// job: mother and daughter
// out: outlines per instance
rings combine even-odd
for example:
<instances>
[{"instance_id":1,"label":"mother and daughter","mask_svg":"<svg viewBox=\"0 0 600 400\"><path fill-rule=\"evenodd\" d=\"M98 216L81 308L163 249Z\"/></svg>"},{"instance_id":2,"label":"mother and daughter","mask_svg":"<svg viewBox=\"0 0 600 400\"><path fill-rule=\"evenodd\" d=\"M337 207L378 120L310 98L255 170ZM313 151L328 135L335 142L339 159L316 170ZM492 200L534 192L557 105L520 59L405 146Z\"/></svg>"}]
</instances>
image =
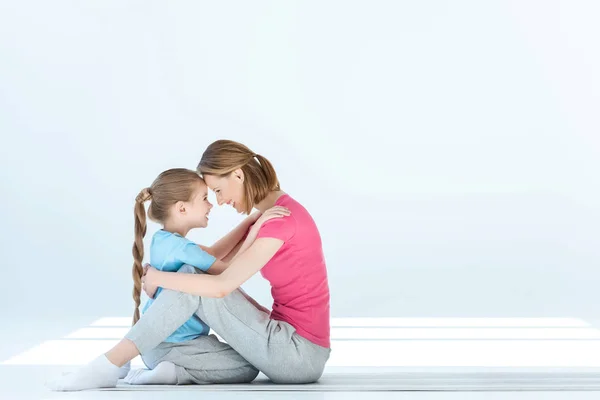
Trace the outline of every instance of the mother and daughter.
<instances>
[{"instance_id":1,"label":"mother and daughter","mask_svg":"<svg viewBox=\"0 0 600 400\"><path fill-rule=\"evenodd\" d=\"M65 391L115 387L120 377L130 384L207 384L252 382L261 370L273 383L310 383L320 379L330 354L330 295L326 268L319 231L307 209L281 190L274 168L267 159L239 143L220 139L206 149L196 170L170 169L160 174L150 187L143 189L136 198L133 278L135 310L132 328L117 345L82 368L48 383L50 389ZM210 247L195 244L185 237L191 229L206 227L212 205L208 200L208 188L215 193L219 205L226 204L247 215L255 208L259 211L248 216L239 226ZM273 301L272 312L262 306L241 289L241 285L259 271L270 282ZM143 238L146 232L146 204L149 200L148 217L164 227L153 235L150 249L150 265L142 265L144 255ZM148 369L128 370L129 361L140 354ZM142 287L151 299L145 305L141 318L138 310ZM208 330L212 329L228 343L222 342Z\"/></svg>"}]
</instances>

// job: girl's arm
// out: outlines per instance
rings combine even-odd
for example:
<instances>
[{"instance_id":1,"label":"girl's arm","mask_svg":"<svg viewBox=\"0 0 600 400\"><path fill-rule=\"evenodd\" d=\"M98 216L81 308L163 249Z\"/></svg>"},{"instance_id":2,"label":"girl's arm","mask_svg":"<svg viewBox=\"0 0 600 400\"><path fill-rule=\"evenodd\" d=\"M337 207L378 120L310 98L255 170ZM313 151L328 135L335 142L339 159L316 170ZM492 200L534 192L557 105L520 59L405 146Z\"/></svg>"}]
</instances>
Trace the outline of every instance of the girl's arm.
<instances>
[{"instance_id":1,"label":"girl's arm","mask_svg":"<svg viewBox=\"0 0 600 400\"><path fill-rule=\"evenodd\" d=\"M290 215L290 212L287 208L279 206L274 206L266 211L259 217L250 230L245 240L240 240L230 252L221 260L217 259L206 272L213 275L221 274L224 271L232 264L234 260L251 246L254 242L262 225L267 221L274 218L279 218Z\"/></svg>"},{"instance_id":2,"label":"girl's arm","mask_svg":"<svg viewBox=\"0 0 600 400\"><path fill-rule=\"evenodd\" d=\"M216 242L210 247L199 245L203 250L212 255L219 260L221 260L229 254L241 240L249 229L257 220L260 217L261 213L257 212L246 218L235 228Z\"/></svg>"},{"instance_id":3,"label":"girl's arm","mask_svg":"<svg viewBox=\"0 0 600 400\"><path fill-rule=\"evenodd\" d=\"M225 256L222 260L223 262L230 263L235 256L240 250L245 241L245 238L242 238L231 251L230 253Z\"/></svg>"},{"instance_id":4,"label":"girl's arm","mask_svg":"<svg viewBox=\"0 0 600 400\"><path fill-rule=\"evenodd\" d=\"M252 222L253 225L248 234L245 240L240 239L230 251L222 260L216 259L205 272L211 275L220 275L232 265L235 259L250 247L256 239L261 226L267 221L274 218L279 218L290 215L290 211L287 208L279 206L274 206L263 213L256 221ZM152 283L143 279L144 284L143 289L150 298L153 298L158 286ZM199 244L197 248L194 244L190 250L192 253L200 247L205 252L210 254L204 247ZM147 263L144 267L145 271L156 270ZM195 254L195 259L204 258L202 255ZM186 259L185 262L191 265L198 265ZM174 273L166 272L166 274L176 274ZM235 232L243 223L234 230ZM247 218L253 217L259 213Z\"/></svg>"},{"instance_id":5,"label":"girl's arm","mask_svg":"<svg viewBox=\"0 0 600 400\"><path fill-rule=\"evenodd\" d=\"M228 268L234 256L238 253L244 242L244 239L241 239L236 245L231 252L224 257L220 260L217 259L206 272L212 275L217 275L221 273Z\"/></svg>"},{"instance_id":6,"label":"girl's arm","mask_svg":"<svg viewBox=\"0 0 600 400\"><path fill-rule=\"evenodd\" d=\"M246 238L241 246L237 252L232 256L230 263L231 264L242 254L255 242L256 238L264 220L260 220L255 226L251 228Z\"/></svg>"},{"instance_id":7,"label":"girl's arm","mask_svg":"<svg viewBox=\"0 0 600 400\"><path fill-rule=\"evenodd\" d=\"M239 287L263 267L274 256L284 243L282 239L268 238L259 238L244 252L239 254L228 268L218 275L200 274L182 274L159 271L153 268L148 268L145 275L142 279L148 285L161 287L198 296L220 298L224 297Z\"/></svg>"}]
</instances>

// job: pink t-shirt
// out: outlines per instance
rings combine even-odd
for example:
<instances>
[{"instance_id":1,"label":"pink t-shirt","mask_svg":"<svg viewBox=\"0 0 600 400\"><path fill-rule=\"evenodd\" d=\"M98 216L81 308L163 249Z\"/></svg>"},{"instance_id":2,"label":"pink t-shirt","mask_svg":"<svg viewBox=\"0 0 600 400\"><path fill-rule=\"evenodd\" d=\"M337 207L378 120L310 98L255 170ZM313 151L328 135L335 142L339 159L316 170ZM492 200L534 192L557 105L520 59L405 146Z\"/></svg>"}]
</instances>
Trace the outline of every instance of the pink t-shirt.
<instances>
[{"instance_id":1,"label":"pink t-shirt","mask_svg":"<svg viewBox=\"0 0 600 400\"><path fill-rule=\"evenodd\" d=\"M284 241L282 247L261 270L261 275L270 282L272 296L274 301L270 318L287 322L294 327L299 335L322 347L330 348L330 296L327 273L320 235L314 220L303 206L285 193L277 199L276 204L287 208L292 212L290 216L272 219L264 223L256 238L276 238Z\"/></svg>"}]
</instances>

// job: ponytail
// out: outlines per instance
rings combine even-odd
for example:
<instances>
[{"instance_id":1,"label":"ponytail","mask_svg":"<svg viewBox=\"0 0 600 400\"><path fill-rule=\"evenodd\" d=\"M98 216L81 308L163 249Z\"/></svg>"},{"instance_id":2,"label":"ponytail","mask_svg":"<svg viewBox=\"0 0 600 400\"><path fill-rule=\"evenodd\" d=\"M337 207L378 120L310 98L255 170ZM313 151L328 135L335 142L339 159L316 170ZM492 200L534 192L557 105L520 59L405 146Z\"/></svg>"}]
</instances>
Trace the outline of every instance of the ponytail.
<instances>
[{"instance_id":1,"label":"ponytail","mask_svg":"<svg viewBox=\"0 0 600 400\"><path fill-rule=\"evenodd\" d=\"M267 180L267 186L270 191L280 191L280 185L274 168L270 161L266 158L258 154L253 155L259 162L262 168Z\"/></svg>"},{"instance_id":2,"label":"ponytail","mask_svg":"<svg viewBox=\"0 0 600 400\"><path fill-rule=\"evenodd\" d=\"M280 190L280 185L274 169L271 163L265 157L251 152L251 157L247 164L242 167L247 181L244 186L245 194L245 213L250 214L253 207L265 198L270 192Z\"/></svg>"},{"instance_id":3,"label":"ponytail","mask_svg":"<svg viewBox=\"0 0 600 400\"><path fill-rule=\"evenodd\" d=\"M136 197L134 209L134 242L132 252L134 260L132 272L133 282L134 280L133 295L135 306L132 325L136 324L140 317L139 309L142 284L141 280L143 275L143 268L142 264L144 255L144 250L143 239L146 233L147 226L146 219L146 213L144 203L152 198L151 197L150 188L145 188Z\"/></svg>"}]
</instances>

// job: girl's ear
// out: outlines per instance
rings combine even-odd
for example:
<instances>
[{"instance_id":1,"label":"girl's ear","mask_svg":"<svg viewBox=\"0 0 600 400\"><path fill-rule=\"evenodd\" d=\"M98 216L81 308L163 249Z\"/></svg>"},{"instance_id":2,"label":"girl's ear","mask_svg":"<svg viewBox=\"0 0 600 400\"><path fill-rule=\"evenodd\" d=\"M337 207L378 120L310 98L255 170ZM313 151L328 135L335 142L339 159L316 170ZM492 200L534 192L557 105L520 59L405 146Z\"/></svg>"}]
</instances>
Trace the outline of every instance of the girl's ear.
<instances>
[{"instance_id":1,"label":"girl's ear","mask_svg":"<svg viewBox=\"0 0 600 400\"><path fill-rule=\"evenodd\" d=\"M186 212L186 207L184 202L182 201L178 201L175 205L175 209L178 214L185 214Z\"/></svg>"}]
</instances>

